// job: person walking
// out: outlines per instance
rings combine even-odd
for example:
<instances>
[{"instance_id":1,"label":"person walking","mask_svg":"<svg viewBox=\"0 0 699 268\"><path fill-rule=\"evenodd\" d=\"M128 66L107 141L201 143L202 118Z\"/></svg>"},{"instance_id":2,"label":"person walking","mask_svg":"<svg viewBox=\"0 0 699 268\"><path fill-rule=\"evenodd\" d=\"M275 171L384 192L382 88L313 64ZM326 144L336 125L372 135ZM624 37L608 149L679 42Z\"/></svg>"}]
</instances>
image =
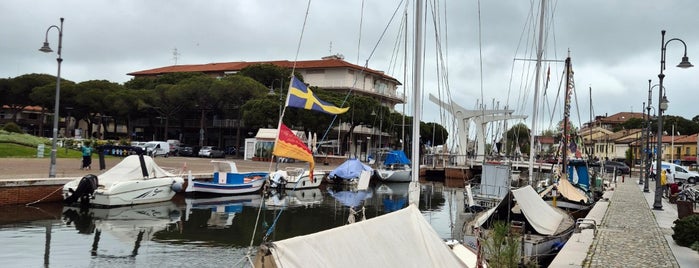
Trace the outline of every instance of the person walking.
<instances>
[{"instance_id":1,"label":"person walking","mask_svg":"<svg viewBox=\"0 0 699 268\"><path fill-rule=\"evenodd\" d=\"M676 188L675 184L674 175L670 169L666 169L667 173L666 183L664 188L665 192L665 196L669 198L672 194L672 188L674 187Z\"/></svg>"},{"instance_id":2,"label":"person walking","mask_svg":"<svg viewBox=\"0 0 699 268\"><path fill-rule=\"evenodd\" d=\"M666 189L667 177L666 170L661 170L660 181L661 189L661 193L665 193Z\"/></svg>"},{"instance_id":3,"label":"person walking","mask_svg":"<svg viewBox=\"0 0 699 268\"><path fill-rule=\"evenodd\" d=\"M83 157L82 160L82 165L81 169L85 170L90 170L91 168L91 164L92 160L91 157L93 150L89 141L86 141L81 148Z\"/></svg>"}]
</instances>

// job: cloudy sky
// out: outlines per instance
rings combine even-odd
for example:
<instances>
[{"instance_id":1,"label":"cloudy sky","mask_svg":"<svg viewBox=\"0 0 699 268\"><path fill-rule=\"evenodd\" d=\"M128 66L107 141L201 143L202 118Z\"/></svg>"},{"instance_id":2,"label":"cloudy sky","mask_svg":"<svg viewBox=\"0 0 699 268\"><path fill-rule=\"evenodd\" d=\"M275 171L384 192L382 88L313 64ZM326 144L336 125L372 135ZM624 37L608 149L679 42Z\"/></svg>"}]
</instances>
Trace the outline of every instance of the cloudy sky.
<instances>
[{"instance_id":1,"label":"cloudy sky","mask_svg":"<svg viewBox=\"0 0 699 268\"><path fill-rule=\"evenodd\" d=\"M384 71L402 81L403 73L390 64L398 29L398 22L388 23L393 11L400 7L400 0L362 1L319 0L311 1L301 47L296 55L308 0L213 0L209 1L161 0L72 1L0 0L0 77L13 77L29 73L56 73L55 54L46 54L36 51L43 43L47 27L59 24L59 18L64 17L62 77L76 82L99 79L122 83L131 79L125 73L177 64L194 64L234 61L289 60L310 60L333 54L343 54L348 62L363 66L368 59L368 68ZM588 1L551 1L549 10L545 59L564 60L568 50L572 58L578 103L573 99L573 122L587 121L590 116L589 101L591 88L594 114L601 115L627 111L640 112L648 96L648 79L656 85L660 66L661 29L668 30L666 40L676 37L686 41L690 61L699 65L699 1L592 0ZM531 59L536 35L531 29L532 15L538 16L539 1L508 0L480 1L460 1L439 1L443 53L448 65L449 89L454 99L467 108L473 108L482 98L490 108L494 104L516 108L518 114L531 115L533 94L531 74L534 69L521 67L527 62L518 59ZM673 40L668 47L665 86L670 104L668 113L690 119L699 114L696 103L699 98L699 68L683 69L675 68L683 54L683 45ZM436 93L438 86L435 76L433 25L429 23L426 30L425 91ZM562 72L562 63L545 63L545 69L551 66L551 80L547 94L550 107L558 90L558 78ZM425 121L438 121L437 105L425 101ZM58 32L52 29L48 36L52 48L57 49ZM653 89L653 104L657 103L657 89ZM379 39L384 28L388 29L384 37Z\"/></svg>"}]
</instances>

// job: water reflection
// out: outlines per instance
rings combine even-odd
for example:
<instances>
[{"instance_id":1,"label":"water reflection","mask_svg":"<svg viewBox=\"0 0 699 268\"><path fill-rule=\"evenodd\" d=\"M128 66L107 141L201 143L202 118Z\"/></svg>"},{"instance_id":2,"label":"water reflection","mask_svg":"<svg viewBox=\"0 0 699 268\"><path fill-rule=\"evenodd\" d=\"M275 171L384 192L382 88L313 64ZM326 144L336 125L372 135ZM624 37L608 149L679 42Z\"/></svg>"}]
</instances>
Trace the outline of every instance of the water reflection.
<instances>
[{"instance_id":1,"label":"water reflection","mask_svg":"<svg viewBox=\"0 0 699 268\"><path fill-rule=\"evenodd\" d=\"M264 237L271 241L309 234L347 224L353 210L362 210L365 218L372 218L408 206L408 183L379 183L363 191L342 187L333 186L317 189L274 191L262 196L256 194L213 198L186 198L178 196L172 201L134 206L100 209L94 208L85 210L53 204L30 207L0 207L0 212L8 216L0 220L0 238L8 249L0 252L0 258L16 260L17 266L41 266L41 257L36 256L36 249L44 246L43 266L76 266L80 267L97 266L176 266L218 267L226 263L236 263L244 257L250 245L256 246L262 243ZM463 194L460 188L446 188L440 183L424 182L421 188L420 208L426 218L443 238L454 238L454 226L458 226L458 196Z\"/></svg>"}]
</instances>

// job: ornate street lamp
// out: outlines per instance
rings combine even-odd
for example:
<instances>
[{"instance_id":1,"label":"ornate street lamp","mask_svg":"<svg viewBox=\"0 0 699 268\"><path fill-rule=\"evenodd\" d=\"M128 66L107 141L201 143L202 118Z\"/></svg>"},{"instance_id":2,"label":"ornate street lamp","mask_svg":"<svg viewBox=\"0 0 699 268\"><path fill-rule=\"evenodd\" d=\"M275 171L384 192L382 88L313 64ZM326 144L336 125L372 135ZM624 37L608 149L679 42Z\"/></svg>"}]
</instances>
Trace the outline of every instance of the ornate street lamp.
<instances>
[{"instance_id":1,"label":"ornate street lamp","mask_svg":"<svg viewBox=\"0 0 699 268\"><path fill-rule=\"evenodd\" d=\"M57 63L58 65L56 81L55 100L53 121L52 140L51 161L50 163L49 178L55 178L56 174L56 158L57 150L58 128L59 115L60 93L60 78L62 58L61 56L63 31L62 30L64 18L60 18L60 26L52 25L46 30L45 40L43 46L38 50L47 53L54 52L49 46L48 39L48 35L49 31L53 28L57 29L59 33L58 45L57 56L58 54Z\"/></svg>"},{"instance_id":2,"label":"ornate street lamp","mask_svg":"<svg viewBox=\"0 0 699 268\"><path fill-rule=\"evenodd\" d=\"M662 166L662 117L663 111L668 108L668 101L663 91L663 85L665 64L666 50L667 44L672 41L680 41L684 47L684 55L681 62L676 66L682 68L689 68L694 66L689 61L687 55L687 46L683 40L676 38L669 39L666 43L665 36L666 30L661 30L661 59L660 74L658 75L659 81L659 90L658 119L657 142L656 169L655 168L656 176L656 185L653 208L655 210L662 210L662 190L660 182L660 177Z\"/></svg>"}]
</instances>

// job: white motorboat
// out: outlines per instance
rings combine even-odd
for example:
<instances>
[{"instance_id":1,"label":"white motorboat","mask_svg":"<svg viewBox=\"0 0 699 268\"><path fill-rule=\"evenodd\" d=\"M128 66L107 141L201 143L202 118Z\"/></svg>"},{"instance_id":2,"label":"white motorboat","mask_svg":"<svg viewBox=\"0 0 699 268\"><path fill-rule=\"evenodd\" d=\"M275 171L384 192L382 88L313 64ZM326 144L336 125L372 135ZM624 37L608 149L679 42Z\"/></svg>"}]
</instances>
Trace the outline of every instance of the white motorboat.
<instances>
[{"instance_id":1,"label":"white motorboat","mask_svg":"<svg viewBox=\"0 0 699 268\"><path fill-rule=\"evenodd\" d=\"M140 155L132 155L125 158L119 163L99 176L90 174L82 178L71 181L64 185L63 190L64 202L68 204L80 203L85 205L102 206L121 206L160 202L170 200L178 192L182 190L184 180L182 176L175 175L159 167L151 157Z\"/></svg>"},{"instance_id":2,"label":"white motorboat","mask_svg":"<svg viewBox=\"0 0 699 268\"><path fill-rule=\"evenodd\" d=\"M270 173L271 187L274 188L279 187L287 189L296 189L317 188L321 183L325 175L325 173L318 171L314 172L312 178L309 171L302 168L287 168L283 170L278 170L274 172Z\"/></svg>"}]
</instances>

